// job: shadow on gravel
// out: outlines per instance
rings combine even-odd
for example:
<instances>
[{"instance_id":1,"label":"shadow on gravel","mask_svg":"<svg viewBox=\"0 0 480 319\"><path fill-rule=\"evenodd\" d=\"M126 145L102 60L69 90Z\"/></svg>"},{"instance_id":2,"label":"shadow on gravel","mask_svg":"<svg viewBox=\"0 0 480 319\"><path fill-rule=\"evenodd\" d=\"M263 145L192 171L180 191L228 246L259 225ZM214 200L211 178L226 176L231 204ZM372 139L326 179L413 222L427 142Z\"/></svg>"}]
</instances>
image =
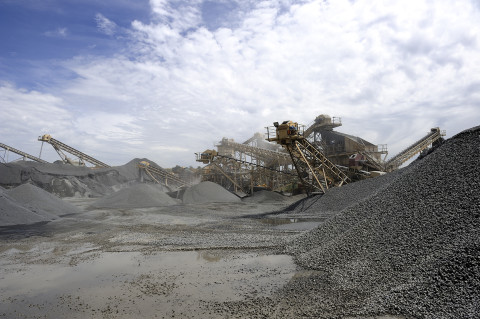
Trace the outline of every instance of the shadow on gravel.
<instances>
[{"instance_id":1,"label":"shadow on gravel","mask_svg":"<svg viewBox=\"0 0 480 319\"><path fill-rule=\"evenodd\" d=\"M48 227L49 221L26 225L4 226L0 227L0 239L20 239L27 238L35 236L46 237L51 237L50 227Z\"/></svg>"},{"instance_id":2,"label":"shadow on gravel","mask_svg":"<svg viewBox=\"0 0 480 319\"><path fill-rule=\"evenodd\" d=\"M317 194L304 198L292 204L281 210L277 211L262 213L259 214L245 215L237 218L243 218L260 219L265 218L269 216L274 216L286 213L294 212L299 213L303 212L309 209L316 204L319 199L324 195L322 194Z\"/></svg>"}]
</instances>

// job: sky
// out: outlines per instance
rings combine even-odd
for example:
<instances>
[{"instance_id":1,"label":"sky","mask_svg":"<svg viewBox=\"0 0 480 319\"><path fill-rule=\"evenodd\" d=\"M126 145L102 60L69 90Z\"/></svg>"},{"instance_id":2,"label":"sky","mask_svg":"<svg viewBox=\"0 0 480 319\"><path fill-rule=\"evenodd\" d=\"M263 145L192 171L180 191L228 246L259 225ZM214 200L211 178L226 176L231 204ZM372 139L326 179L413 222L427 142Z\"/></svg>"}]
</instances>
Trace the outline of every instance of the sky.
<instances>
[{"instance_id":1,"label":"sky","mask_svg":"<svg viewBox=\"0 0 480 319\"><path fill-rule=\"evenodd\" d=\"M46 134L110 165L122 165L134 158L148 158L163 167L198 166L194 153L213 148L224 136L241 143L276 122L289 120L308 125L321 113L341 118L343 125L337 131L361 137L374 144L388 144L389 158L428 133L433 126L446 130L447 138L461 131L480 124L480 0L340 0L328 1L306 0L41 0L0 0L0 142L38 157L41 146L37 136ZM42 158L53 162L60 158L50 145L43 145Z\"/></svg>"}]
</instances>

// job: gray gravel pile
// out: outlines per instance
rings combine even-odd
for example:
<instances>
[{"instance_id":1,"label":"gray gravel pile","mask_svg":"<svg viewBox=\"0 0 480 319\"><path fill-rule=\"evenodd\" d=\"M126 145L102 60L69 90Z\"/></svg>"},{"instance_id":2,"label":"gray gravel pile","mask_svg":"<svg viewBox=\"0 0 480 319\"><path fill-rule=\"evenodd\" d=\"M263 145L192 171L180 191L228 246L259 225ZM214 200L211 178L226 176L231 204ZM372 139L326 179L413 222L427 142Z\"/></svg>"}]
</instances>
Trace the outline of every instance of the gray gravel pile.
<instances>
[{"instance_id":1,"label":"gray gravel pile","mask_svg":"<svg viewBox=\"0 0 480 319\"><path fill-rule=\"evenodd\" d=\"M2 191L4 192L0 192L0 227L7 226L19 225L24 224L30 224L49 221L56 219L57 217L54 215L39 209L25 207L23 204L18 202L14 199L9 196L6 191Z\"/></svg>"},{"instance_id":2,"label":"gray gravel pile","mask_svg":"<svg viewBox=\"0 0 480 319\"><path fill-rule=\"evenodd\" d=\"M149 161L154 166L159 166L147 159L135 159L124 165L110 168L93 169L85 167L79 167L67 164L59 163L41 163L30 161L20 161L12 163L0 163L0 185L9 188L15 187L26 183L30 183L60 197L71 197L75 196L90 197L100 197L104 195L113 193L119 189L137 181L140 177L138 163L143 160Z\"/></svg>"},{"instance_id":3,"label":"gray gravel pile","mask_svg":"<svg viewBox=\"0 0 480 319\"><path fill-rule=\"evenodd\" d=\"M316 229L294 239L286 248L286 252L293 254L300 265L310 271L290 282L285 289L279 306L285 317L308 316L322 318L333 318L348 315L372 316L385 314L406 316L410 318L478 318L480 314L480 173L478 167L478 156L480 152L480 127L476 127L458 134L421 160L414 163L382 188L372 191L372 195L356 205L351 205L322 224ZM367 183L359 183L351 186L356 188ZM350 191L346 186L337 191Z\"/></svg>"},{"instance_id":4,"label":"gray gravel pile","mask_svg":"<svg viewBox=\"0 0 480 319\"><path fill-rule=\"evenodd\" d=\"M91 204L91 208L115 208L120 209L141 208L163 206L169 206L178 204L178 201L172 198L164 192L160 186L145 184L137 184L127 188L122 189L115 193L103 197Z\"/></svg>"},{"instance_id":5,"label":"gray gravel pile","mask_svg":"<svg viewBox=\"0 0 480 319\"><path fill-rule=\"evenodd\" d=\"M44 190L30 184L23 184L13 189L6 191L9 196L25 206L35 210L36 208L58 216L76 213L80 213L80 210L71 204Z\"/></svg>"},{"instance_id":6,"label":"gray gravel pile","mask_svg":"<svg viewBox=\"0 0 480 319\"><path fill-rule=\"evenodd\" d=\"M266 190L262 190L253 193L252 196L249 196L242 199L244 202L257 203L279 202L284 202L286 198L282 195L276 192Z\"/></svg>"},{"instance_id":7,"label":"gray gravel pile","mask_svg":"<svg viewBox=\"0 0 480 319\"><path fill-rule=\"evenodd\" d=\"M28 161L21 161L13 163L4 163L0 164L0 184L6 188L12 188L26 183L30 183L60 197L71 197L76 196L97 197L110 192L112 186L128 182L128 179L121 175L115 170L110 168L94 169L83 167L78 167L67 164L53 163L40 163Z\"/></svg>"},{"instance_id":8,"label":"gray gravel pile","mask_svg":"<svg viewBox=\"0 0 480 319\"><path fill-rule=\"evenodd\" d=\"M399 176L403 174L404 170L400 170L392 173L344 185L345 186L329 189L325 194L308 197L291 205L282 211L282 213L307 215L311 214L316 216L320 215L325 216L332 216L347 208L371 197L391 184Z\"/></svg>"},{"instance_id":9,"label":"gray gravel pile","mask_svg":"<svg viewBox=\"0 0 480 319\"><path fill-rule=\"evenodd\" d=\"M148 162L152 165L158 167L158 165L151 161L145 158L136 158L121 166L117 166L113 168L120 173L119 174L125 177L129 180L138 180L140 177L140 170L138 166L139 163L143 161L147 161Z\"/></svg>"},{"instance_id":10,"label":"gray gravel pile","mask_svg":"<svg viewBox=\"0 0 480 319\"><path fill-rule=\"evenodd\" d=\"M202 203L223 202L241 202L240 198L233 194L228 191L221 186L217 184L212 182L206 181L193 186L186 189L183 195L183 204L198 204Z\"/></svg>"}]
</instances>

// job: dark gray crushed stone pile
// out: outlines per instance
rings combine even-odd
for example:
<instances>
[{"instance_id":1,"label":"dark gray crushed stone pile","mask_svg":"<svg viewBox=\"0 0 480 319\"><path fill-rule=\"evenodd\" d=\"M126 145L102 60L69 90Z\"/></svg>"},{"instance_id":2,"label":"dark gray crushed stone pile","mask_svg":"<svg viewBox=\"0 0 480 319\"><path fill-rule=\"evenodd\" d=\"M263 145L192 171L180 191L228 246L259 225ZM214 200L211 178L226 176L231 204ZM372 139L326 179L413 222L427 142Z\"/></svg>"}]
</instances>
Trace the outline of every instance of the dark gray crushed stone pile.
<instances>
[{"instance_id":1,"label":"dark gray crushed stone pile","mask_svg":"<svg viewBox=\"0 0 480 319\"><path fill-rule=\"evenodd\" d=\"M333 318L348 315L358 315L369 316L387 314L419 318L480 318L480 171L478 167L478 156L480 152L480 127L476 127L458 134L445 142L442 146L395 177L393 181L356 205L352 205L328 220L319 227L294 239L284 250L288 253L293 254L297 262L311 273L291 281L285 288L280 302L277 306L285 317L309 316L319 318ZM343 186L338 191L349 189Z\"/></svg>"},{"instance_id":2,"label":"dark gray crushed stone pile","mask_svg":"<svg viewBox=\"0 0 480 319\"><path fill-rule=\"evenodd\" d=\"M254 192L252 196L250 196L243 198L244 203L245 202L258 203L277 202L281 202L285 201L285 197L282 195L278 193L271 191L266 190L262 190L260 191Z\"/></svg>"},{"instance_id":3,"label":"dark gray crushed stone pile","mask_svg":"<svg viewBox=\"0 0 480 319\"><path fill-rule=\"evenodd\" d=\"M277 214L297 214L301 213L303 217L311 215L317 218L321 216L324 217L330 217L349 207L367 199L389 186L397 177L403 174L406 170L400 170L381 176L353 183L347 184L343 186L330 189L323 195L317 195L305 198L291 205Z\"/></svg>"}]
</instances>

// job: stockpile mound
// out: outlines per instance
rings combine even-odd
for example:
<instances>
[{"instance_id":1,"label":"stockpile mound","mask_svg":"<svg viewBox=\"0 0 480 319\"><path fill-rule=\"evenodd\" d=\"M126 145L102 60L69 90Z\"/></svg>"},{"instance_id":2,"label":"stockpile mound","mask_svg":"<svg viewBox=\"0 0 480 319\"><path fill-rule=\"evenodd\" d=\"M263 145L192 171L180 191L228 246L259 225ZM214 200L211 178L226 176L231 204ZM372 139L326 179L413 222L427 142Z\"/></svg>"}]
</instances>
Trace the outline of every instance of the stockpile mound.
<instances>
[{"instance_id":1,"label":"stockpile mound","mask_svg":"<svg viewBox=\"0 0 480 319\"><path fill-rule=\"evenodd\" d=\"M50 221L57 218L55 215L46 212L40 209L28 208L24 206L20 203L6 194L6 191L0 191L0 226L9 226L25 224L30 224L40 222Z\"/></svg>"},{"instance_id":2,"label":"stockpile mound","mask_svg":"<svg viewBox=\"0 0 480 319\"><path fill-rule=\"evenodd\" d=\"M305 215L309 214L327 216L331 216L349 207L369 198L387 187L399 176L404 173L404 170L400 170L381 176L360 181L329 189L325 194L308 197L297 202L284 209L281 213L287 213L292 214L301 213Z\"/></svg>"},{"instance_id":3,"label":"stockpile mound","mask_svg":"<svg viewBox=\"0 0 480 319\"><path fill-rule=\"evenodd\" d=\"M52 194L31 184L23 184L13 189L6 191L9 196L25 206L34 209L39 209L58 216L75 213L80 213L79 209L69 203L63 201L63 200Z\"/></svg>"},{"instance_id":4,"label":"stockpile mound","mask_svg":"<svg viewBox=\"0 0 480 319\"><path fill-rule=\"evenodd\" d=\"M138 166L141 161L146 161L154 164L151 165L156 165L156 164L145 158L136 158L123 165L114 167L115 170L119 172L119 174L125 177L129 180L137 180L140 176L140 170Z\"/></svg>"},{"instance_id":5,"label":"stockpile mound","mask_svg":"<svg viewBox=\"0 0 480 319\"><path fill-rule=\"evenodd\" d=\"M183 198L183 203L188 204L195 204L217 202L237 202L241 201L239 197L231 193L219 185L213 182L205 181L186 189Z\"/></svg>"},{"instance_id":6,"label":"stockpile mound","mask_svg":"<svg viewBox=\"0 0 480 319\"><path fill-rule=\"evenodd\" d=\"M480 148L480 127L476 127L456 135L423 159L414 163L387 185L363 201L335 215L316 229L298 237L286 247L286 252L293 254L300 265L315 272L292 281L285 289L283 301L280 306L287 316L297 317L301 315L322 318L350 315L368 316L385 314L400 315L415 318L475 318L480 316L480 171L478 167L478 156Z\"/></svg>"},{"instance_id":7,"label":"stockpile mound","mask_svg":"<svg viewBox=\"0 0 480 319\"><path fill-rule=\"evenodd\" d=\"M0 185L8 187L15 187L27 183L33 184L43 189L60 197L82 196L87 197L99 197L112 193L121 188L136 182L140 177L140 172L138 167L138 163L143 160L149 161L152 166L159 166L147 159L134 159L124 165L115 167L107 168L93 169L86 167L81 167L60 163L41 163L30 161L20 161L13 163L2 163L0 166ZM144 176L149 181L150 177Z\"/></svg>"},{"instance_id":8,"label":"stockpile mound","mask_svg":"<svg viewBox=\"0 0 480 319\"><path fill-rule=\"evenodd\" d=\"M95 197L112 192L111 186L128 182L128 179L121 175L115 170L111 168L105 168L92 170L86 167L79 167L68 164L56 163L41 163L29 161L21 161L13 163L5 163L0 166L0 184L9 187L15 187L26 183L30 183L60 197L69 197L76 196Z\"/></svg>"},{"instance_id":9,"label":"stockpile mound","mask_svg":"<svg viewBox=\"0 0 480 319\"><path fill-rule=\"evenodd\" d=\"M282 195L278 193L271 191L266 190L262 190L253 193L252 196L247 197L243 198L243 201L247 202L256 203L263 203L280 202L284 202L286 198Z\"/></svg>"},{"instance_id":10,"label":"stockpile mound","mask_svg":"<svg viewBox=\"0 0 480 319\"><path fill-rule=\"evenodd\" d=\"M119 209L140 208L163 206L169 206L177 204L177 201L162 191L162 189L154 185L146 184L137 184L127 188L122 189L115 193L103 197L91 204L91 208L115 208Z\"/></svg>"}]
</instances>

